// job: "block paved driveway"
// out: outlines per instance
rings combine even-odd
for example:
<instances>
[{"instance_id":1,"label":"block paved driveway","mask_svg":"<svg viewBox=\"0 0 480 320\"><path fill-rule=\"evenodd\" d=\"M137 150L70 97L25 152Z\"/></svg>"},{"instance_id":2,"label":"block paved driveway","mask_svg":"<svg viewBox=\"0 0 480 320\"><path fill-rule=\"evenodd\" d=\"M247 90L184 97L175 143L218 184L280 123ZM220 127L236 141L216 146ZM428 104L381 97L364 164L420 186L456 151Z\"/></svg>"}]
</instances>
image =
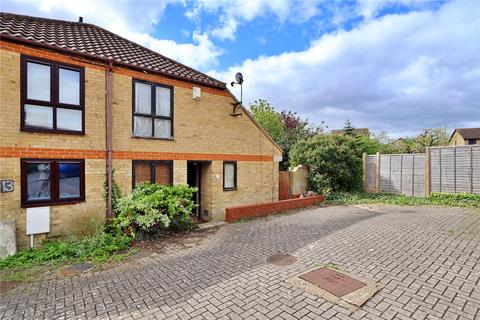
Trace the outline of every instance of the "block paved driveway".
<instances>
[{"instance_id":1,"label":"block paved driveway","mask_svg":"<svg viewBox=\"0 0 480 320\"><path fill-rule=\"evenodd\" d=\"M372 209L350 206L313 208L291 214L226 225L207 237L200 245L182 250L173 250L120 264L110 269L14 289L1 298L0 316L6 319L105 319L340 319L480 319L480 212L465 209L414 207L376 207ZM317 265L332 263L353 274L372 277L385 287L352 315L345 309L288 284L287 279ZM266 257L276 253L288 253L298 258L294 264L282 267L266 264Z\"/></svg>"}]
</instances>

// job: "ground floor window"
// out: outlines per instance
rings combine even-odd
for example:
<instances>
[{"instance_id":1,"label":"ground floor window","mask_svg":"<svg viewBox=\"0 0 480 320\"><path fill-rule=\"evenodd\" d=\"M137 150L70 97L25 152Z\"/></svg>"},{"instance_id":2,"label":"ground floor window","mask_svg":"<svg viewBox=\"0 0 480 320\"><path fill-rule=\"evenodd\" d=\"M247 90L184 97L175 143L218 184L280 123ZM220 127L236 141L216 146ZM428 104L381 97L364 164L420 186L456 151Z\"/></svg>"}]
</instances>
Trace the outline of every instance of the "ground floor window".
<instances>
[{"instance_id":1,"label":"ground floor window","mask_svg":"<svg viewBox=\"0 0 480 320\"><path fill-rule=\"evenodd\" d=\"M236 161L224 161L223 164L223 189L226 190L236 190L237 186L237 165Z\"/></svg>"},{"instance_id":2,"label":"ground floor window","mask_svg":"<svg viewBox=\"0 0 480 320\"><path fill-rule=\"evenodd\" d=\"M140 183L154 183L162 185L171 185L173 182L173 161L156 161L134 160L132 165L133 187Z\"/></svg>"},{"instance_id":3,"label":"ground floor window","mask_svg":"<svg viewBox=\"0 0 480 320\"><path fill-rule=\"evenodd\" d=\"M21 166L22 193L21 197L23 206L37 206L79 202L85 201L85 179L84 160L48 159L21 159Z\"/></svg>"}]
</instances>

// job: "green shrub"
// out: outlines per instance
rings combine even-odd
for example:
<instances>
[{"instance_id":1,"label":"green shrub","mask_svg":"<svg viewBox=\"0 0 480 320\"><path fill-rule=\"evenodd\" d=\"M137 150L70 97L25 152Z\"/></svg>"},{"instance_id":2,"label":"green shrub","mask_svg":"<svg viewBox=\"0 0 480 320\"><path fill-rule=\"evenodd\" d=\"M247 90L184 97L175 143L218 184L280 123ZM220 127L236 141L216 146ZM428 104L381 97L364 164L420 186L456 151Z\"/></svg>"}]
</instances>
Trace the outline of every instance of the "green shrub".
<instances>
[{"instance_id":1,"label":"green shrub","mask_svg":"<svg viewBox=\"0 0 480 320\"><path fill-rule=\"evenodd\" d=\"M469 207L480 207L480 195L476 194L466 193L459 193L455 194L447 193L432 193L430 196L431 201L437 204L448 205L460 206Z\"/></svg>"},{"instance_id":2,"label":"green shrub","mask_svg":"<svg viewBox=\"0 0 480 320\"><path fill-rule=\"evenodd\" d=\"M383 193L365 193L360 192L356 193L333 193L328 196L324 204L343 204L347 205L360 204L382 204L405 205L437 205L461 207L465 207L480 208L480 195L464 193L453 194L445 193L433 193L428 197L419 197L407 196L399 194Z\"/></svg>"},{"instance_id":3,"label":"green shrub","mask_svg":"<svg viewBox=\"0 0 480 320\"><path fill-rule=\"evenodd\" d=\"M192 224L190 215L195 205L191 195L198 189L189 187L186 185L164 186L153 184L139 184L131 194L118 199L116 208L117 216L112 223L126 234L136 237L140 233L145 234L163 232L169 230L184 230L192 227Z\"/></svg>"},{"instance_id":4,"label":"green shrub","mask_svg":"<svg viewBox=\"0 0 480 320\"><path fill-rule=\"evenodd\" d=\"M80 239L73 237L67 240L45 241L42 246L31 250L22 250L11 256L4 259L0 260L0 270L22 267L28 267L43 264L48 262L52 264L72 262L91 261L98 263L108 260L115 252L129 248L132 238L118 233L108 233L100 231L95 234Z\"/></svg>"},{"instance_id":5,"label":"green shrub","mask_svg":"<svg viewBox=\"0 0 480 320\"><path fill-rule=\"evenodd\" d=\"M348 136L326 135L317 135L307 140L296 144L290 153L291 163L294 165L305 164L310 166L309 184L311 189L317 193L328 194L331 192L341 192L358 190L361 188L362 170L361 152L355 138Z\"/></svg>"}]
</instances>

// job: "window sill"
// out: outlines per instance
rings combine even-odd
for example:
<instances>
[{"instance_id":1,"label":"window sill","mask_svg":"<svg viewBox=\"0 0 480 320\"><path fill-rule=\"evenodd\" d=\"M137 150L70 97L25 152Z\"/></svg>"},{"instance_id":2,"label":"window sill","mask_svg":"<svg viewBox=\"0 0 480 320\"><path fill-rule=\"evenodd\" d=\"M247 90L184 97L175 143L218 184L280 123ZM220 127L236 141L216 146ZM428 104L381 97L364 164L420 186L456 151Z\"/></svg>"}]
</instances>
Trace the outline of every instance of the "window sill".
<instances>
[{"instance_id":1,"label":"window sill","mask_svg":"<svg viewBox=\"0 0 480 320\"><path fill-rule=\"evenodd\" d=\"M23 132L37 133L56 134L76 135L83 136L85 135L85 132L83 130L82 132L78 131L58 130L47 129L37 128L28 127L24 127L19 130Z\"/></svg>"},{"instance_id":2,"label":"window sill","mask_svg":"<svg viewBox=\"0 0 480 320\"><path fill-rule=\"evenodd\" d=\"M82 199L76 199L74 200L63 201L53 202L43 202L33 203L35 202L23 203L21 204L21 208L40 207L50 206L67 205L69 205L81 203L86 201Z\"/></svg>"},{"instance_id":3,"label":"window sill","mask_svg":"<svg viewBox=\"0 0 480 320\"><path fill-rule=\"evenodd\" d=\"M174 141L174 137L166 138L150 137L136 136L132 135L131 138L136 139L142 139L157 140L170 141Z\"/></svg>"},{"instance_id":4,"label":"window sill","mask_svg":"<svg viewBox=\"0 0 480 320\"><path fill-rule=\"evenodd\" d=\"M233 187L235 188L223 188L223 191L236 191L237 189L237 187Z\"/></svg>"}]
</instances>

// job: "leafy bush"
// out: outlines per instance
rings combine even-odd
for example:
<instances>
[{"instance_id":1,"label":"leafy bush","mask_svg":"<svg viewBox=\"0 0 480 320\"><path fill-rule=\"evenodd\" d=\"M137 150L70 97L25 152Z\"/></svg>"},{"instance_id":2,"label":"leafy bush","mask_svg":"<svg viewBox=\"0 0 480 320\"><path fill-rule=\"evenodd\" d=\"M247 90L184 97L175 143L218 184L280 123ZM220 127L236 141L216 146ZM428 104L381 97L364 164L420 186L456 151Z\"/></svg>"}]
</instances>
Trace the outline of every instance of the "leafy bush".
<instances>
[{"instance_id":1,"label":"leafy bush","mask_svg":"<svg viewBox=\"0 0 480 320\"><path fill-rule=\"evenodd\" d=\"M331 192L348 191L352 191L359 190L361 186L362 172L361 150L359 148L354 137L348 136L326 135L317 135L307 140L296 144L290 153L291 163L294 165L305 164L310 166L309 184L311 189L318 193L327 194Z\"/></svg>"},{"instance_id":2,"label":"leafy bush","mask_svg":"<svg viewBox=\"0 0 480 320\"><path fill-rule=\"evenodd\" d=\"M429 199L433 202L437 204L457 206L468 207L480 207L480 195L476 194L466 193L459 193L455 194L445 193L432 193Z\"/></svg>"},{"instance_id":3,"label":"leafy bush","mask_svg":"<svg viewBox=\"0 0 480 320\"><path fill-rule=\"evenodd\" d=\"M480 208L480 195L461 193L456 194L442 193L432 193L430 197L417 197L386 193L359 193L333 193L329 195L324 203L328 205L334 205L373 204L411 205L439 205L461 207L465 207Z\"/></svg>"},{"instance_id":4,"label":"leafy bush","mask_svg":"<svg viewBox=\"0 0 480 320\"><path fill-rule=\"evenodd\" d=\"M60 240L56 241L45 241L42 246L31 250L22 250L11 256L4 259L0 260L0 270L22 267L26 267L49 263L53 264L71 262L92 261L98 263L108 260L115 252L129 248L132 238L118 233L107 233L99 230L96 234L79 239L73 237L64 241Z\"/></svg>"},{"instance_id":5,"label":"leafy bush","mask_svg":"<svg viewBox=\"0 0 480 320\"><path fill-rule=\"evenodd\" d=\"M139 232L144 233L162 232L168 230L184 230L192 227L190 215L195 205L191 195L197 190L186 185L164 186L153 184L141 184L136 187L132 193L119 199L116 206L117 216L112 223L127 235L137 236Z\"/></svg>"}]
</instances>

